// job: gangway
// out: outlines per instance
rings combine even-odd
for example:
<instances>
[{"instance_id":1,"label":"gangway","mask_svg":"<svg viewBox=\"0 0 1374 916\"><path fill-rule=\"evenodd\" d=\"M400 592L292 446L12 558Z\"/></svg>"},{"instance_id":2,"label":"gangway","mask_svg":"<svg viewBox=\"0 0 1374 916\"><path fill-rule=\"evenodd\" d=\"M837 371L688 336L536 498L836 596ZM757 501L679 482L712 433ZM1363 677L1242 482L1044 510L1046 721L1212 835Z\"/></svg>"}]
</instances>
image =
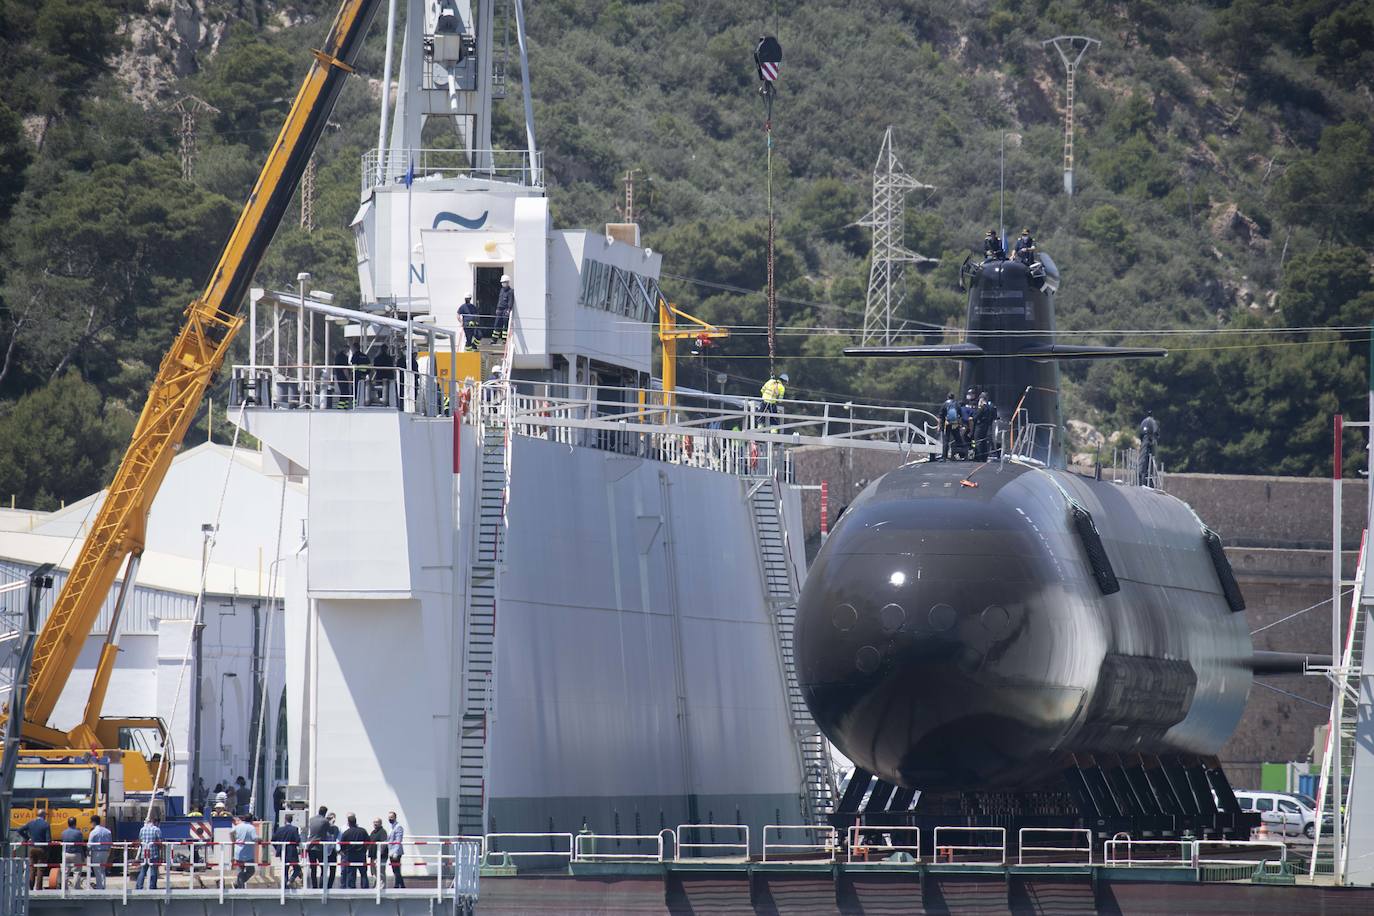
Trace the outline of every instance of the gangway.
<instances>
[{"instance_id":1,"label":"gangway","mask_svg":"<svg viewBox=\"0 0 1374 916\"><path fill-rule=\"evenodd\" d=\"M810 823L822 823L834 811L836 794L835 780L827 743L807 708L797 677L795 654L795 626L800 585L791 553L777 479L760 478L749 486L748 495L765 596L774 625L774 634L791 727L797 746L802 776L802 811Z\"/></svg>"}]
</instances>

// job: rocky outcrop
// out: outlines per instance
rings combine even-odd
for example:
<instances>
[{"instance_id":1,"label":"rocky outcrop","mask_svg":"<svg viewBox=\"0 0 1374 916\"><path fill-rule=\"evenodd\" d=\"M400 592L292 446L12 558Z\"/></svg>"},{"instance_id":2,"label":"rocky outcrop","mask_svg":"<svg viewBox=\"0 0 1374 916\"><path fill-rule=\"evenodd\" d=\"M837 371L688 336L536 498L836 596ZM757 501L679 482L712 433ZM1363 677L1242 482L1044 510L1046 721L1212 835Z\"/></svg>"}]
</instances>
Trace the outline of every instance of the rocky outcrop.
<instances>
[{"instance_id":1,"label":"rocky outcrop","mask_svg":"<svg viewBox=\"0 0 1374 916\"><path fill-rule=\"evenodd\" d=\"M257 27L278 27L291 24L300 17L285 4L273 4L275 11L269 14L263 0L151 0L145 11L124 17L120 31L128 43L115 62L115 71L134 97L146 105L165 101L172 83L197 71L204 56L215 52L232 24L241 20Z\"/></svg>"}]
</instances>

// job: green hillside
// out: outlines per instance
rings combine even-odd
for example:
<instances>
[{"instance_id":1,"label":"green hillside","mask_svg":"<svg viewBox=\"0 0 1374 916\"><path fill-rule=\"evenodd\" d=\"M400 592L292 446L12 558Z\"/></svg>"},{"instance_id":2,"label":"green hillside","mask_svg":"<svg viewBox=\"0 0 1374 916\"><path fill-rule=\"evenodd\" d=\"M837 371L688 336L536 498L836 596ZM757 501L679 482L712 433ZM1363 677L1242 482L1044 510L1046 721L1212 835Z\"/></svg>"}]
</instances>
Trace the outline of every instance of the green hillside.
<instances>
[{"instance_id":1,"label":"green hillside","mask_svg":"<svg viewBox=\"0 0 1374 916\"><path fill-rule=\"evenodd\" d=\"M862 320L870 233L852 225L869 209L872 163L888 124L907 170L936 189L908 198L906 243L941 263L909 278L906 318L945 327L963 322L957 268L998 216L999 151L1005 138L1007 228L1029 227L1063 270L1059 326L1101 343L1161 341L1173 351L1166 360L1076 367L1066 372L1067 411L1108 431L1130 428L1150 409L1164 426L1163 458L1168 469L1301 474L1329 473L1331 413L1364 414L1369 321L1374 318L1374 0L1210 3L965 0L796 5L578 0L530 0L528 14L536 124L558 225L592 227L614 218L625 170L641 169L637 192L646 242L665 254L665 288L682 308L735 330L710 356L686 360L682 382L700 386L725 371L730 391L753 394L766 374L764 111L749 53L759 35L775 31L787 52L773 117L780 361L792 376L792 395L923 404L943 398L955 366L841 358ZM215 50L198 49L185 76L135 96L130 63L171 66L115 25L165 22L171 7L159 0L0 0L0 493L43 508L88 492L104 482L182 310L202 284L334 4L199 0L207 28L227 27ZM375 33L322 144L314 232L287 221L259 280L283 286L306 267L345 304L357 294L347 222L357 205L358 156L375 143L382 37ZM1063 66L1040 41L1065 32L1099 38L1077 80L1076 194L1062 193ZM216 109L199 115L190 179L183 178L176 99L190 93ZM497 146L522 144L517 91L496 112Z\"/></svg>"}]
</instances>

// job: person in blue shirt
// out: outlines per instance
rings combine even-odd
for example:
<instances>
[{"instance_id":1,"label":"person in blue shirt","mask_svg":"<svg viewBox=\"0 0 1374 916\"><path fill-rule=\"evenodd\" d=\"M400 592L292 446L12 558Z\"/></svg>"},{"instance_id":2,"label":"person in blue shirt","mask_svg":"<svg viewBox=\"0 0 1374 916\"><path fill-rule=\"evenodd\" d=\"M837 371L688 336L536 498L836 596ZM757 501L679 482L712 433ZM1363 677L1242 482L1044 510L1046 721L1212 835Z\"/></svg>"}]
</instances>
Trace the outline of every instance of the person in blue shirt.
<instances>
[{"instance_id":1,"label":"person in blue shirt","mask_svg":"<svg viewBox=\"0 0 1374 916\"><path fill-rule=\"evenodd\" d=\"M79 889L84 887L86 858L85 837L77 826L77 820L74 816L68 818L66 827L60 835L62 862L62 880L65 887L69 879L75 878L72 886Z\"/></svg>"},{"instance_id":2,"label":"person in blue shirt","mask_svg":"<svg viewBox=\"0 0 1374 916\"><path fill-rule=\"evenodd\" d=\"M100 815L94 815L90 818L92 826L88 840L89 858L92 888L99 890L106 888L106 870L111 852L113 837L112 832L104 826Z\"/></svg>"},{"instance_id":3,"label":"person in blue shirt","mask_svg":"<svg viewBox=\"0 0 1374 916\"><path fill-rule=\"evenodd\" d=\"M940 410L942 441L942 456L943 460L949 460L952 452L958 445L960 424L960 407L953 392L949 392L946 400Z\"/></svg>"},{"instance_id":4,"label":"person in blue shirt","mask_svg":"<svg viewBox=\"0 0 1374 916\"><path fill-rule=\"evenodd\" d=\"M140 866L136 884L136 890L143 890L146 879L151 878L150 889L157 890L160 865L163 852L163 836L160 827L160 812L155 808L151 808L147 820L140 830L138 859Z\"/></svg>"},{"instance_id":5,"label":"person in blue shirt","mask_svg":"<svg viewBox=\"0 0 1374 916\"><path fill-rule=\"evenodd\" d=\"M258 837L255 829L247 814L234 814L231 838L234 845L234 860L239 868L235 883L235 888L244 888L255 873L255 854Z\"/></svg>"},{"instance_id":6,"label":"person in blue shirt","mask_svg":"<svg viewBox=\"0 0 1374 916\"><path fill-rule=\"evenodd\" d=\"M405 832L403 827L399 824L396 812L392 811L388 816L388 822L390 826L388 837L388 852L394 879L393 887L404 888L405 884L402 875L402 858Z\"/></svg>"}]
</instances>

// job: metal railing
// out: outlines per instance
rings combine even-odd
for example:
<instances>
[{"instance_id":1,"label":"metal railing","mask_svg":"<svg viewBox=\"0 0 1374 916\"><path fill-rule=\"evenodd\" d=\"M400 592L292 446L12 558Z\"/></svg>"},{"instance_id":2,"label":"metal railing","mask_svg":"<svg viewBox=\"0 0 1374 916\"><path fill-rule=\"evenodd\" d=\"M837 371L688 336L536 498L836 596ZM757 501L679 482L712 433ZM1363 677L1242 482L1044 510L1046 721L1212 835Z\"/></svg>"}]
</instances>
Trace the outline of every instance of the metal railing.
<instances>
[{"instance_id":1,"label":"metal railing","mask_svg":"<svg viewBox=\"0 0 1374 916\"><path fill-rule=\"evenodd\" d=\"M846 864L872 864L871 854L877 853L889 856L896 853L906 853L912 856L913 863L921 862L920 843L921 828L896 826L875 827L860 825L853 825L848 830ZM889 840L887 844L876 843L870 838L879 835ZM898 838L912 836L912 841L908 844L899 844L895 842Z\"/></svg>"},{"instance_id":2,"label":"metal railing","mask_svg":"<svg viewBox=\"0 0 1374 916\"><path fill-rule=\"evenodd\" d=\"M1021 828L1018 832L1018 864L1092 864L1093 854L1093 838L1091 830L1084 828ZM1028 836L1043 843L1058 837L1070 841L1071 845L1058 844L1050 845L1028 844ZM1080 846L1075 841L1081 838L1083 842ZM1064 856L1076 860L1066 862ZM1077 861L1076 857L1082 857L1082 861ZM1026 860L1030 852L1030 862Z\"/></svg>"},{"instance_id":3,"label":"metal railing","mask_svg":"<svg viewBox=\"0 0 1374 916\"><path fill-rule=\"evenodd\" d=\"M583 862L665 862L664 835L675 837L673 830L665 829L654 835L639 835L580 833L575 836L574 861ZM598 851L597 846L598 842L616 842L618 849L621 844L628 844L630 848L652 846L654 851L622 852Z\"/></svg>"},{"instance_id":4,"label":"metal railing","mask_svg":"<svg viewBox=\"0 0 1374 916\"><path fill-rule=\"evenodd\" d=\"M236 408L242 405L275 409L329 410L367 408L393 409L428 417L445 415L451 407L447 381L431 374L398 368L386 367L363 370L358 367L327 365L299 366L284 364L276 367L233 365L230 380L230 407Z\"/></svg>"},{"instance_id":5,"label":"metal railing","mask_svg":"<svg viewBox=\"0 0 1374 916\"><path fill-rule=\"evenodd\" d=\"M265 841L242 843L231 841L170 840L148 845L132 842L100 844L55 842L47 845L42 885L33 896L64 898L96 895L122 901L159 896L169 899L180 894L215 897L220 903L233 896L328 899L335 895L372 897L377 901L393 896L476 901L483 845L481 837L440 837L402 842L400 855L392 855L394 844L388 842L324 843ZM24 843L15 850L37 865L33 846ZM53 888L47 888L52 869L58 871ZM28 864L21 857L9 863Z\"/></svg>"},{"instance_id":6,"label":"metal railing","mask_svg":"<svg viewBox=\"0 0 1374 916\"><path fill-rule=\"evenodd\" d=\"M940 450L934 415L921 409L785 400L773 411L758 401L679 393L666 405L663 393L642 389L501 380L461 387L457 398L470 423L510 422L512 434L543 439L563 445L589 447L739 475L791 478L791 448L803 445L833 445L894 451L904 454L932 454Z\"/></svg>"},{"instance_id":7,"label":"metal railing","mask_svg":"<svg viewBox=\"0 0 1374 916\"><path fill-rule=\"evenodd\" d=\"M768 825L763 828L762 862L799 862L803 863L834 862L838 851L838 833L833 827L817 825ZM803 843L783 843L783 838L801 833L802 838L818 838L823 842ZM769 842L769 831L776 831L777 841ZM790 858L778 858L781 853L789 854Z\"/></svg>"},{"instance_id":8,"label":"metal railing","mask_svg":"<svg viewBox=\"0 0 1374 916\"><path fill-rule=\"evenodd\" d=\"M511 859L522 858L548 858L561 859L570 864L575 858L574 834L569 833L544 832L504 832L486 834L484 860L498 854ZM550 846L566 844L566 848L536 850L524 849L513 850L500 848L503 840L515 840L520 841L539 840L546 841Z\"/></svg>"},{"instance_id":9,"label":"metal railing","mask_svg":"<svg viewBox=\"0 0 1374 916\"><path fill-rule=\"evenodd\" d=\"M1006 829L1001 827L940 826L934 829L934 842L937 864L987 864L1004 865L1006 861ZM996 837L996 844L984 842L957 842L966 837L973 839L980 837ZM959 853L969 853L979 857L974 861L958 862Z\"/></svg>"},{"instance_id":10,"label":"metal railing","mask_svg":"<svg viewBox=\"0 0 1374 916\"><path fill-rule=\"evenodd\" d=\"M1103 862L1108 866L1190 866L1192 862L1192 840L1139 840L1128 837L1118 836L1104 842Z\"/></svg>"},{"instance_id":11,"label":"metal railing","mask_svg":"<svg viewBox=\"0 0 1374 916\"><path fill-rule=\"evenodd\" d=\"M748 862L750 857L750 834L748 825L712 824L679 825L673 832L674 836L675 861ZM718 842L713 838L716 830L729 831L742 837L742 842ZM689 837L698 835L694 831L710 831L708 842L684 842L682 836L685 831ZM687 858L683 853L696 850L705 853Z\"/></svg>"},{"instance_id":12,"label":"metal railing","mask_svg":"<svg viewBox=\"0 0 1374 916\"><path fill-rule=\"evenodd\" d=\"M534 188L543 188L543 153L537 151L532 160L529 149L507 150L485 150L472 153L464 149L441 149L420 148L416 149L383 150L373 149L363 154L361 165L361 191L364 196L374 187L403 184L413 168L414 181L460 178L477 178L510 182ZM475 163L484 161L488 164L483 167Z\"/></svg>"}]
</instances>

